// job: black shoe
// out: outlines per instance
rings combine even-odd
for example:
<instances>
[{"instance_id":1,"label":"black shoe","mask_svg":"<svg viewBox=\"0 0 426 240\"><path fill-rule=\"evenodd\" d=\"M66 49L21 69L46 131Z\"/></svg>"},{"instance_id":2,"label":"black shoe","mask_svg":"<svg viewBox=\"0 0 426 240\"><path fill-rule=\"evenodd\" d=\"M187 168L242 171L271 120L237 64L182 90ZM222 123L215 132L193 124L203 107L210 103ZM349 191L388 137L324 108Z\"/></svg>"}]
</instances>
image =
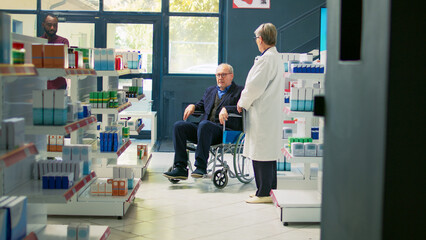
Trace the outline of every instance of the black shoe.
<instances>
[{"instance_id":1,"label":"black shoe","mask_svg":"<svg viewBox=\"0 0 426 240\"><path fill-rule=\"evenodd\" d=\"M170 179L186 180L188 177L188 169L180 167L175 167L175 168L168 172L164 172L163 175L164 176Z\"/></svg>"},{"instance_id":2,"label":"black shoe","mask_svg":"<svg viewBox=\"0 0 426 240\"><path fill-rule=\"evenodd\" d=\"M201 168L197 168L192 172L191 177L196 178L201 178L206 174L207 174L206 170L200 169Z\"/></svg>"}]
</instances>

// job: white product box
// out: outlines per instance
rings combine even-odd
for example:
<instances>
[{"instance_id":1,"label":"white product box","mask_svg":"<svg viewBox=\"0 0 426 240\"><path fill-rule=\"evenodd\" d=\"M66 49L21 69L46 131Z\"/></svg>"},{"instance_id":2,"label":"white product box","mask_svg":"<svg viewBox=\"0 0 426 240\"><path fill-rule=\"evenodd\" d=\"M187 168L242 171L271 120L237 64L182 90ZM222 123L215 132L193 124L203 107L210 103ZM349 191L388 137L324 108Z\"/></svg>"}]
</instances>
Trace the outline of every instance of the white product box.
<instances>
[{"instance_id":1,"label":"white product box","mask_svg":"<svg viewBox=\"0 0 426 240\"><path fill-rule=\"evenodd\" d=\"M56 151L58 152L62 152L64 143L64 136L60 135L57 135L56 138Z\"/></svg>"},{"instance_id":2,"label":"white product box","mask_svg":"<svg viewBox=\"0 0 426 240\"><path fill-rule=\"evenodd\" d=\"M63 161L71 161L72 157L72 145L64 145L62 149L62 157Z\"/></svg>"},{"instance_id":3,"label":"white product box","mask_svg":"<svg viewBox=\"0 0 426 240\"><path fill-rule=\"evenodd\" d=\"M104 182L100 182L99 185L99 196L105 196L106 194L106 184L108 183Z\"/></svg>"},{"instance_id":4,"label":"white product box","mask_svg":"<svg viewBox=\"0 0 426 240\"><path fill-rule=\"evenodd\" d=\"M95 48L93 52L94 58L94 69L97 70L101 70L101 50L97 48L96 49Z\"/></svg>"},{"instance_id":5,"label":"white product box","mask_svg":"<svg viewBox=\"0 0 426 240\"><path fill-rule=\"evenodd\" d=\"M306 93L305 88L299 88L298 99L298 111L305 111L305 103L306 97L305 99Z\"/></svg>"},{"instance_id":6,"label":"white product box","mask_svg":"<svg viewBox=\"0 0 426 240\"><path fill-rule=\"evenodd\" d=\"M106 185L105 195L108 196L112 196L112 184L110 183L106 183L105 187Z\"/></svg>"},{"instance_id":7,"label":"white product box","mask_svg":"<svg viewBox=\"0 0 426 240\"><path fill-rule=\"evenodd\" d=\"M120 168L118 167L113 167L113 178L116 179L116 178L120 178Z\"/></svg>"},{"instance_id":8,"label":"white product box","mask_svg":"<svg viewBox=\"0 0 426 240\"><path fill-rule=\"evenodd\" d=\"M305 91L305 111L313 111L313 88L306 88Z\"/></svg>"},{"instance_id":9,"label":"white product box","mask_svg":"<svg viewBox=\"0 0 426 240\"><path fill-rule=\"evenodd\" d=\"M78 223L70 223L67 228L67 240L77 240Z\"/></svg>"},{"instance_id":10,"label":"white product box","mask_svg":"<svg viewBox=\"0 0 426 240\"><path fill-rule=\"evenodd\" d=\"M54 105L54 91L56 90L43 90L43 124L46 125L53 125L54 121L54 109L53 111Z\"/></svg>"},{"instance_id":11,"label":"white product box","mask_svg":"<svg viewBox=\"0 0 426 240\"><path fill-rule=\"evenodd\" d=\"M133 169L131 168L125 168L126 172L125 174L125 178L129 179L133 179L134 177Z\"/></svg>"},{"instance_id":12,"label":"white product box","mask_svg":"<svg viewBox=\"0 0 426 240\"><path fill-rule=\"evenodd\" d=\"M119 174L119 178L126 178L126 168L122 167L118 168L120 169L119 172L120 170Z\"/></svg>"},{"instance_id":13,"label":"white product box","mask_svg":"<svg viewBox=\"0 0 426 240\"><path fill-rule=\"evenodd\" d=\"M92 192L90 192L92 196L98 196L99 194L99 183L97 182L95 182L91 184L90 187L90 191Z\"/></svg>"},{"instance_id":14,"label":"white product box","mask_svg":"<svg viewBox=\"0 0 426 240\"><path fill-rule=\"evenodd\" d=\"M106 50L107 54L107 70L111 71L114 70L115 70L115 50L116 49L110 48Z\"/></svg>"},{"instance_id":15,"label":"white product box","mask_svg":"<svg viewBox=\"0 0 426 240\"><path fill-rule=\"evenodd\" d=\"M315 143L304 143L304 155L307 157L315 157L317 156L316 149L317 148Z\"/></svg>"},{"instance_id":16,"label":"white product box","mask_svg":"<svg viewBox=\"0 0 426 240\"><path fill-rule=\"evenodd\" d=\"M90 225L88 224L80 224L78 227L77 236L78 234L78 240L89 240L90 230Z\"/></svg>"},{"instance_id":17,"label":"white product box","mask_svg":"<svg viewBox=\"0 0 426 240\"><path fill-rule=\"evenodd\" d=\"M99 70L104 70L102 71L108 70L107 64L108 58L108 57L106 49L102 48L104 49L101 49L101 67L100 65L101 69Z\"/></svg>"},{"instance_id":18,"label":"white product box","mask_svg":"<svg viewBox=\"0 0 426 240\"><path fill-rule=\"evenodd\" d=\"M41 90L33 90L33 124L36 125L43 125L43 91Z\"/></svg>"},{"instance_id":19,"label":"white product box","mask_svg":"<svg viewBox=\"0 0 426 240\"><path fill-rule=\"evenodd\" d=\"M298 99L299 93L299 89L294 87L291 87L290 90L290 110L295 111L299 110L298 109L298 107L299 97Z\"/></svg>"},{"instance_id":20,"label":"white product box","mask_svg":"<svg viewBox=\"0 0 426 240\"><path fill-rule=\"evenodd\" d=\"M317 144L317 155L318 157L322 157L323 155L323 144L321 143L322 144Z\"/></svg>"},{"instance_id":21,"label":"white product box","mask_svg":"<svg viewBox=\"0 0 426 240\"><path fill-rule=\"evenodd\" d=\"M283 139L289 139L287 138L292 137L293 133L293 129L290 127L283 127Z\"/></svg>"},{"instance_id":22,"label":"white product box","mask_svg":"<svg viewBox=\"0 0 426 240\"><path fill-rule=\"evenodd\" d=\"M304 144L299 142L295 142L291 143L291 152L294 157L303 157L304 155Z\"/></svg>"},{"instance_id":23,"label":"white product box","mask_svg":"<svg viewBox=\"0 0 426 240\"><path fill-rule=\"evenodd\" d=\"M55 152L56 152L56 150L57 140L56 135L49 135L49 140L48 145L49 143L48 150L48 151Z\"/></svg>"},{"instance_id":24,"label":"white product box","mask_svg":"<svg viewBox=\"0 0 426 240\"><path fill-rule=\"evenodd\" d=\"M80 149L80 160L83 161L91 161L91 153L92 153L91 149L91 145L79 145Z\"/></svg>"},{"instance_id":25,"label":"white product box","mask_svg":"<svg viewBox=\"0 0 426 240\"><path fill-rule=\"evenodd\" d=\"M66 109L67 107L67 97L66 90L55 90L54 93L54 108L57 109Z\"/></svg>"},{"instance_id":26,"label":"white product box","mask_svg":"<svg viewBox=\"0 0 426 240\"><path fill-rule=\"evenodd\" d=\"M72 161L80 161L80 149L79 145L72 145L72 150L71 148L72 153L71 158Z\"/></svg>"}]
</instances>

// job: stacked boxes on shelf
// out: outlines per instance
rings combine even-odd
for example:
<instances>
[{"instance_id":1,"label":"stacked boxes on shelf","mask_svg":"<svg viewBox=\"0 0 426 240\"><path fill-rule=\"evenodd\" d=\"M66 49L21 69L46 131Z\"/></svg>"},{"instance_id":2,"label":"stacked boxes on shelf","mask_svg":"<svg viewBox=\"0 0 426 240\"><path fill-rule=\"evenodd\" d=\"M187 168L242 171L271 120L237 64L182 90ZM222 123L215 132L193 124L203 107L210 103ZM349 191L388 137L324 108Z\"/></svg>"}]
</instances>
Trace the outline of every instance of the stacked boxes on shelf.
<instances>
[{"instance_id":1,"label":"stacked boxes on shelf","mask_svg":"<svg viewBox=\"0 0 426 240\"><path fill-rule=\"evenodd\" d=\"M33 90L33 125L65 125L67 121L68 105L68 98L65 90Z\"/></svg>"},{"instance_id":2,"label":"stacked boxes on shelf","mask_svg":"<svg viewBox=\"0 0 426 240\"><path fill-rule=\"evenodd\" d=\"M117 51L116 54L117 58L121 59L122 65L123 65L122 68L116 68L117 70L120 69L125 68L134 69L138 69L140 68L140 64L141 56L140 51L133 50L129 50L127 51Z\"/></svg>"},{"instance_id":3,"label":"stacked boxes on shelf","mask_svg":"<svg viewBox=\"0 0 426 240\"><path fill-rule=\"evenodd\" d=\"M294 157L321 157L323 154L323 144L321 143L314 143L312 142L312 138L296 138L290 137L288 140L288 147L290 154L291 152Z\"/></svg>"},{"instance_id":4,"label":"stacked boxes on shelf","mask_svg":"<svg viewBox=\"0 0 426 240\"><path fill-rule=\"evenodd\" d=\"M14 240L23 239L27 236L27 196L2 196L0 199L0 239Z\"/></svg>"},{"instance_id":5,"label":"stacked boxes on shelf","mask_svg":"<svg viewBox=\"0 0 426 240\"><path fill-rule=\"evenodd\" d=\"M111 48L105 49L106 48L99 49L101 48L97 48L93 49L94 68L95 70L104 71L112 71L116 70L120 70L116 68L115 51L116 50Z\"/></svg>"},{"instance_id":6,"label":"stacked boxes on shelf","mask_svg":"<svg viewBox=\"0 0 426 240\"><path fill-rule=\"evenodd\" d=\"M123 140L122 133L122 127L119 125L114 125L112 126L106 126L105 131L101 132L100 135L100 151L103 152L116 152L121 145Z\"/></svg>"},{"instance_id":7,"label":"stacked boxes on shelf","mask_svg":"<svg viewBox=\"0 0 426 240\"><path fill-rule=\"evenodd\" d=\"M72 223L68 225L67 230L67 240L89 240L90 238L90 224L86 223Z\"/></svg>"},{"instance_id":8,"label":"stacked boxes on shelf","mask_svg":"<svg viewBox=\"0 0 426 240\"><path fill-rule=\"evenodd\" d=\"M118 124L122 126L123 136L123 138L125 138L129 137L130 133L130 131L137 131L142 124L142 119L140 118L133 118L130 117L126 118L121 118L118 122Z\"/></svg>"},{"instance_id":9,"label":"stacked boxes on shelf","mask_svg":"<svg viewBox=\"0 0 426 240\"><path fill-rule=\"evenodd\" d=\"M125 103L126 103L127 98L126 100L125 95L118 91L105 91L101 92L91 92L90 95L90 104L92 108L116 108Z\"/></svg>"},{"instance_id":10,"label":"stacked boxes on shelf","mask_svg":"<svg viewBox=\"0 0 426 240\"><path fill-rule=\"evenodd\" d=\"M9 118L11 119L6 119L2 121L2 126L0 134L1 135L0 142L0 149L3 150L12 150L21 146L24 145L25 141L25 122L24 118Z\"/></svg>"},{"instance_id":11,"label":"stacked boxes on shelf","mask_svg":"<svg viewBox=\"0 0 426 240\"><path fill-rule=\"evenodd\" d=\"M324 88L301 87L300 87L291 87L290 90L290 110L295 111L313 111L314 103L314 97L318 95L324 94Z\"/></svg>"},{"instance_id":12,"label":"stacked boxes on shelf","mask_svg":"<svg viewBox=\"0 0 426 240\"><path fill-rule=\"evenodd\" d=\"M42 188L45 189L67 189L71 187L73 185L74 181L74 173L72 172L49 172L51 173L44 174L42 177Z\"/></svg>"},{"instance_id":13,"label":"stacked boxes on shelf","mask_svg":"<svg viewBox=\"0 0 426 240\"><path fill-rule=\"evenodd\" d=\"M137 159L140 160L147 160L148 156L148 145L146 144L139 144L141 145L137 145Z\"/></svg>"},{"instance_id":14,"label":"stacked boxes on shelf","mask_svg":"<svg viewBox=\"0 0 426 240\"><path fill-rule=\"evenodd\" d=\"M90 192L92 196L126 196L128 193L128 189L133 189L128 186L129 180L125 178L115 178L113 179L109 179L105 180L101 179L97 179L96 182L92 183L91 186L91 192ZM131 181L132 186L133 184L133 179L131 179Z\"/></svg>"},{"instance_id":15,"label":"stacked boxes on shelf","mask_svg":"<svg viewBox=\"0 0 426 240\"><path fill-rule=\"evenodd\" d=\"M62 152L64 144L64 136L62 135L47 135L47 151L50 152Z\"/></svg>"},{"instance_id":16,"label":"stacked boxes on shelf","mask_svg":"<svg viewBox=\"0 0 426 240\"><path fill-rule=\"evenodd\" d=\"M113 178L116 179L127 179L128 185L127 183L128 189L133 189L133 185L134 173L132 168L126 167L114 167L113 170Z\"/></svg>"},{"instance_id":17,"label":"stacked boxes on shelf","mask_svg":"<svg viewBox=\"0 0 426 240\"><path fill-rule=\"evenodd\" d=\"M68 68L69 64L68 50L68 46L63 44L32 44L32 61L35 67L40 68Z\"/></svg>"}]
</instances>

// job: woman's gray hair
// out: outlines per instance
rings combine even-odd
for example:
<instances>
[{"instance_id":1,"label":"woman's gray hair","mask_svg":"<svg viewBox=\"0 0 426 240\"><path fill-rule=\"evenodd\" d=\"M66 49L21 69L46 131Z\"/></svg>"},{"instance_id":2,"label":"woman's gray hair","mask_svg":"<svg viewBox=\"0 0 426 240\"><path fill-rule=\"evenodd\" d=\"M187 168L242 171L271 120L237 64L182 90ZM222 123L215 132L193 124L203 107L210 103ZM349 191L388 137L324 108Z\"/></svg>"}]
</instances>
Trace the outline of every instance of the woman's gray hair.
<instances>
[{"instance_id":1,"label":"woman's gray hair","mask_svg":"<svg viewBox=\"0 0 426 240\"><path fill-rule=\"evenodd\" d=\"M234 72L233 68L230 64L224 63L220 63L222 64L218 65L217 69L222 66L226 66L228 68L229 72L233 74Z\"/></svg>"},{"instance_id":2,"label":"woman's gray hair","mask_svg":"<svg viewBox=\"0 0 426 240\"><path fill-rule=\"evenodd\" d=\"M262 24L256 29L254 33L256 37L262 37L262 40L268 45L276 46L277 36L277 31L275 26L271 23L265 23L263 24Z\"/></svg>"}]
</instances>

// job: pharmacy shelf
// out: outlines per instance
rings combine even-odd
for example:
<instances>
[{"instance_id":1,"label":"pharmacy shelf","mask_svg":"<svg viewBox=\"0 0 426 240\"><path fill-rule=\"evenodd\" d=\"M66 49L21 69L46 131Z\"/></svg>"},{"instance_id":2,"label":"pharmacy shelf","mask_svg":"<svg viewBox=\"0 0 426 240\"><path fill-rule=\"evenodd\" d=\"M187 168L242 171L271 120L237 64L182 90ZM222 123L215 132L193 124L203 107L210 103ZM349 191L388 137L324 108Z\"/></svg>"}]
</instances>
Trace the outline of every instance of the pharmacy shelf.
<instances>
[{"instance_id":1,"label":"pharmacy shelf","mask_svg":"<svg viewBox=\"0 0 426 240\"><path fill-rule=\"evenodd\" d=\"M117 158L108 159L106 166L106 167L110 168L115 167L124 167L139 168L143 168L141 169L147 168L150 162L152 157L152 153L148 153L148 156L143 158L144 159L139 159L129 158L117 160Z\"/></svg>"},{"instance_id":2,"label":"pharmacy shelf","mask_svg":"<svg viewBox=\"0 0 426 240\"><path fill-rule=\"evenodd\" d=\"M0 77L3 76L36 76L37 74L36 68L31 64L0 64Z\"/></svg>"},{"instance_id":3,"label":"pharmacy shelf","mask_svg":"<svg viewBox=\"0 0 426 240\"><path fill-rule=\"evenodd\" d=\"M54 126L40 125L26 126L25 132L26 134L37 135L44 135L48 134L51 135L65 135L77 130L88 126L93 123L94 123L98 122L95 116L91 116L86 118L85 118L72 123L68 124L64 126Z\"/></svg>"},{"instance_id":4,"label":"pharmacy shelf","mask_svg":"<svg viewBox=\"0 0 426 240\"><path fill-rule=\"evenodd\" d=\"M10 166L16 163L33 155L39 154L38 153L38 151L36 147L33 143L28 143L23 146L11 151L0 151L0 168L5 168Z\"/></svg>"},{"instance_id":5,"label":"pharmacy shelf","mask_svg":"<svg viewBox=\"0 0 426 240\"><path fill-rule=\"evenodd\" d=\"M141 179L135 179L134 188L125 196L94 196L90 195L90 187L88 187L78 195L78 201L73 201L66 204L51 204L47 206L47 210L48 214L59 215L66 215L89 216L112 216L123 217L132 203L141 184Z\"/></svg>"},{"instance_id":6,"label":"pharmacy shelf","mask_svg":"<svg viewBox=\"0 0 426 240\"><path fill-rule=\"evenodd\" d=\"M41 156L42 155L48 158L52 158L61 157L62 159L62 152L53 152L47 151L45 152L41 152Z\"/></svg>"},{"instance_id":7,"label":"pharmacy shelf","mask_svg":"<svg viewBox=\"0 0 426 240\"><path fill-rule=\"evenodd\" d=\"M279 214L280 220L286 227L289 222L320 222L321 212L321 195L318 191L314 190L272 190L271 195L273 202L277 209Z\"/></svg>"},{"instance_id":8,"label":"pharmacy shelf","mask_svg":"<svg viewBox=\"0 0 426 240\"><path fill-rule=\"evenodd\" d=\"M118 150L117 152L92 152L92 157L95 158L116 158L120 156L131 144L131 140L128 140L127 142L122 145L121 146Z\"/></svg>"},{"instance_id":9,"label":"pharmacy shelf","mask_svg":"<svg viewBox=\"0 0 426 240\"><path fill-rule=\"evenodd\" d=\"M136 131L132 131L131 129L130 134L131 135L139 135L140 131L141 132L145 125L142 123L138 128Z\"/></svg>"},{"instance_id":10,"label":"pharmacy shelf","mask_svg":"<svg viewBox=\"0 0 426 240\"><path fill-rule=\"evenodd\" d=\"M309 111L292 111L289 106L285 106L283 109L284 112L287 116L292 117L309 118L310 118L314 117L313 112Z\"/></svg>"},{"instance_id":11,"label":"pharmacy shelf","mask_svg":"<svg viewBox=\"0 0 426 240\"><path fill-rule=\"evenodd\" d=\"M28 197L28 202L35 203L43 203L54 204L65 203L75 196L81 190L86 186L90 185L90 184L96 176L95 172L92 171L91 174L85 176L76 183L69 189L42 189L42 180L31 180L27 182L21 186L10 193L9 195L14 195L18 196L20 195L24 195Z\"/></svg>"},{"instance_id":12,"label":"pharmacy shelf","mask_svg":"<svg viewBox=\"0 0 426 240\"><path fill-rule=\"evenodd\" d=\"M292 73L286 72L284 75L285 78L295 79L312 80L324 80L325 78L325 74L323 73Z\"/></svg>"},{"instance_id":13,"label":"pharmacy shelf","mask_svg":"<svg viewBox=\"0 0 426 240\"><path fill-rule=\"evenodd\" d=\"M142 100L145 96L145 94L141 94L143 95L139 95L138 97L134 98L128 98L128 101L131 102L138 102Z\"/></svg>"},{"instance_id":14,"label":"pharmacy shelf","mask_svg":"<svg viewBox=\"0 0 426 240\"><path fill-rule=\"evenodd\" d=\"M130 69L130 73L133 74L142 74L143 73L141 69Z\"/></svg>"},{"instance_id":15,"label":"pharmacy shelf","mask_svg":"<svg viewBox=\"0 0 426 240\"><path fill-rule=\"evenodd\" d=\"M97 75L100 76L119 76L126 75L131 73L130 69L124 69L122 70L106 71L96 71Z\"/></svg>"},{"instance_id":16,"label":"pharmacy shelf","mask_svg":"<svg viewBox=\"0 0 426 240\"><path fill-rule=\"evenodd\" d=\"M95 76L96 75L96 71L92 69L84 69L74 68L76 69L70 68L37 68L38 75L42 77L57 78L55 77L62 76L87 76L91 75Z\"/></svg>"},{"instance_id":17,"label":"pharmacy shelf","mask_svg":"<svg viewBox=\"0 0 426 240\"><path fill-rule=\"evenodd\" d=\"M281 151L287 159L287 162L294 163L314 163L321 164L323 158L321 157L295 157L290 153L289 153L287 148L283 147L281 150Z\"/></svg>"},{"instance_id":18,"label":"pharmacy shelf","mask_svg":"<svg viewBox=\"0 0 426 240\"><path fill-rule=\"evenodd\" d=\"M138 179L133 179L134 186L133 189L129 190L126 196L94 196L90 194L90 188L86 189L80 196L79 198L79 202L126 202L131 203L134 199L136 194L140 187L142 182L140 178L136 178ZM98 178L99 180L103 180L106 182L107 178Z\"/></svg>"},{"instance_id":19,"label":"pharmacy shelf","mask_svg":"<svg viewBox=\"0 0 426 240\"><path fill-rule=\"evenodd\" d=\"M132 105L131 102L128 102L122 105L117 108L92 108L91 111L92 114L117 114L123 111Z\"/></svg>"},{"instance_id":20,"label":"pharmacy shelf","mask_svg":"<svg viewBox=\"0 0 426 240\"><path fill-rule=\"evenodd\" d=\"M33 239L48 240L67 240L67 231L68 225L57 225L47 224L45 228L38 233L35 234L37 238L31 238L30 239L31 235L24 239L29 239L29 240ZM89 240L106 240L111 234L111 229L107 226L94 225L90 225L89 232Z\"/></svg>"}]
</instances>

